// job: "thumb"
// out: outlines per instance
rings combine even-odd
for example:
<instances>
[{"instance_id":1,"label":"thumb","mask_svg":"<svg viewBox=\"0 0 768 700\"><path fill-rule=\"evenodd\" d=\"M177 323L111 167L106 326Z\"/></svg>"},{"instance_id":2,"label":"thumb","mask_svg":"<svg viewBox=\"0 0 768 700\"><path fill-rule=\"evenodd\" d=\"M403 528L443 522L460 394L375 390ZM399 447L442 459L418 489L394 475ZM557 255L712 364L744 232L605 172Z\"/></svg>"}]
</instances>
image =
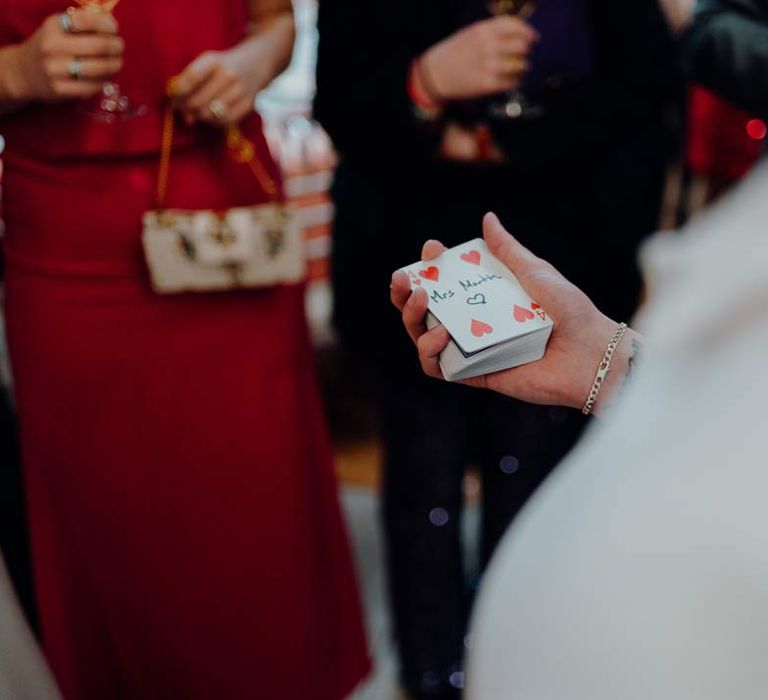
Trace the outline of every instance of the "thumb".
<instances>
[{"instance_id":1,"label":"thumb","mask_svg":"<svg viewBox=\"0 0 768 700\"><path fill-rule=\"evenodd\" d=\"M493 213L487 213L483 220L483 228L484 240L493 254L512 272L529 295L538 300L543 300L549 297L551 292L551 282L561 277L549 263L535 255L512 236L503 226L497 216Z\"/></svg>"},{"instance_id":2,"label":"thumb","mask_svg":"<svg viewBox=\"0 0 768 700\"><path fill-rule=\"evenodd\" d=\"M502 225L496 214L489 212L483 217L483 232L485 241L492 253L500 260L519 278L527 275L546 265L546 263L517 241Z\"/></svg>"}]
</instances>

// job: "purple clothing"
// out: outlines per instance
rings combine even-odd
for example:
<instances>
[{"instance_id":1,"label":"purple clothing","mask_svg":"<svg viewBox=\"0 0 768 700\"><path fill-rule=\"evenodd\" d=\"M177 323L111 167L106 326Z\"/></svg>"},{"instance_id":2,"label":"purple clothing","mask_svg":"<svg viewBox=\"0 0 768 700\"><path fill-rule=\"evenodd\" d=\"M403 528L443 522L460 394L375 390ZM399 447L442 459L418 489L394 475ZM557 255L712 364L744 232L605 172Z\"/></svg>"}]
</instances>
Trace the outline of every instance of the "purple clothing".
<instances>
[{"instance_id":1,"label":"purple clothing","mask_svg":"<svg viewBox=\"0 0 768 700\"><path fill-rule=\"evenodd\" d=\"M523 88L527 93L534 94L567 83L578 82L588 77L593 67L592 31L588 0L538 0L535 10L528 21L540 34L540 40L534 47L530 58L531 69L524 82ZM465 6L465 10L462 14L462 24L467 25L490 16L488 0L470 0Z\"/></svg>"},{"instance_id":2,"label":"purple clothing","mask_svg":"<svg viewBox=\"0 0 768 700\"><path fill-rule=\"evenodd\" d=\"M536 8L529 21L540 35L540 41L535 45L530 58L531 69L524 82L523 89L533 94L547 88L556 87L564 82L570 83L582 80L589 76L593 63L593 52L590 20L586 0L538 0Z\"/></svg>"}]
</instances>

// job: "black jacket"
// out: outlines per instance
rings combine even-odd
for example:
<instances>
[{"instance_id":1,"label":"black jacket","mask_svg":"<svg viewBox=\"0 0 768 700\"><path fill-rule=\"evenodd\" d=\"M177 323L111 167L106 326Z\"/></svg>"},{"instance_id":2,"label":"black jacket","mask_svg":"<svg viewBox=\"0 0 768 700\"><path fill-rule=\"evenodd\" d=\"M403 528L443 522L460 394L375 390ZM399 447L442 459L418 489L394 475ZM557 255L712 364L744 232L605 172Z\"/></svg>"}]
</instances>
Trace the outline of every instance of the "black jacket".
<instances>
[{"instance_id":1,"label":"black jacket","mask_svg":"<svg viewBox=\"0 0 768 700\"><path fill-rule=\"evenodd\" d=\"M768 0L699 0L693 21L683 41L683 58L689 78L705 86L737 105L764 117L768 117Z\"/></svg>"}]
</instances>

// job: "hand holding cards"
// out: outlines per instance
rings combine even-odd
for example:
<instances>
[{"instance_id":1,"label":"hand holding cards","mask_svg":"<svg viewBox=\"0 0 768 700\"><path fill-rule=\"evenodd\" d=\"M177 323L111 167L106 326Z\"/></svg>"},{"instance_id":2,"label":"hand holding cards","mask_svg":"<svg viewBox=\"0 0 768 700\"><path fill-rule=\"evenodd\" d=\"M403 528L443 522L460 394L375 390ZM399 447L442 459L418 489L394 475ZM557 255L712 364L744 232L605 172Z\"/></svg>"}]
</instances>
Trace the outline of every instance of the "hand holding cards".
<instances>
[{"instance_id":1,"label":"hand holding cards","mask_svg":"<svg viewBox=\"0 0 768 700\"><path fill-rule=\"evenodd\" d=\"M454 381L491 373L536 361L543 357L553 324L546 312L527 295L509 269L493 256L482 239L476 239L444 252L440 257L403 268L410 278L412 288L423 287L429 297L427 324L430 328L442 323L452 338L440 357L440 366L445 378Z\"/></svg>"}]
</instances>

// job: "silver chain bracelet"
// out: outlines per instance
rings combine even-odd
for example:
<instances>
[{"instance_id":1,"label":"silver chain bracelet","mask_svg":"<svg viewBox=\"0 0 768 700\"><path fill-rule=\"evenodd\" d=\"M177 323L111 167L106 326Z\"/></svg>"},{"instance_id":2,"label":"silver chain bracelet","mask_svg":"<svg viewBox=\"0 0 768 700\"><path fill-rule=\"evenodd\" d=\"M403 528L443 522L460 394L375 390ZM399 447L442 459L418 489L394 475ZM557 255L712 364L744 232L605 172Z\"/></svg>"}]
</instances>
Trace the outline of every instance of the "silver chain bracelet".
<instances>
[{"instance_id":1,"label":"silver chain bracelet","mask_svg":"<svg viewBox=\"0 0 768 700\"><path fill-rule=\"evenodd\" d=\"M590 415L597 399L603 383L610 369L611 362L615 351L628 327L626 323L621 322L609 343L602 360L599 366L587 400L582 410L583 415Z\"/></svg>"}]
</instances>

